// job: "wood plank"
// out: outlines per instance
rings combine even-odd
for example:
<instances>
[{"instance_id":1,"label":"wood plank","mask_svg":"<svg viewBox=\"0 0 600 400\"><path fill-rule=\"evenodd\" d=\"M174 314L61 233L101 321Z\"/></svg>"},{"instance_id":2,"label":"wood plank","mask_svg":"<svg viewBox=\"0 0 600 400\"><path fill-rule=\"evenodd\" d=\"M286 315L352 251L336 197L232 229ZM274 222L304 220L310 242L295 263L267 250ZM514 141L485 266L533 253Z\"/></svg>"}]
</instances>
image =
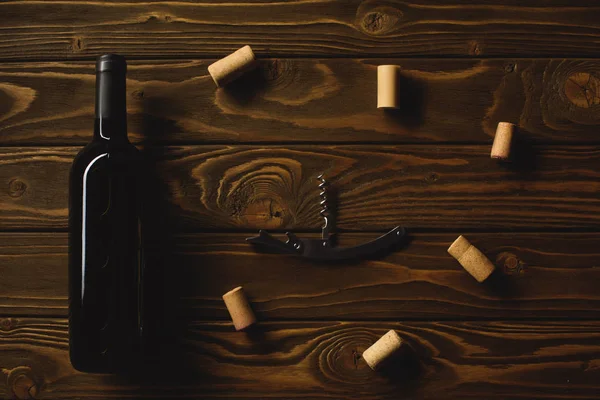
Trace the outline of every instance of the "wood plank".
<instances>
[{"instance_id":1,"label":"wood plank","mask_svg":"<svg viewBox=\"0 0 600 400\"><path fill-rule=\"evenodd\" d=\"M0 286L0 315L58 315L66 317L68 313L68 238L66 233L0 233Z\"/></svg>"},{"instance_id":2,"label":"wood plank","mask_svg":"<svg viewBox=\"0 0 600 400\"><path fill-rule=\"evenodd\" d=\"M45 319L3 319L0 334L0 354L4 378L0 386L0 393L5 399L13 392L33 391L41 397L51 399L97 398L199 398L329 398L410 399L419 398L454 399L475 398L498 399L596 399L600 386L600 325L597 321L577 322L449 322L398 323L394 322L322 322L264 323L251 335L233 332L229 324L193 322L181 327L176 338L162 346L134 377L85 374L75 372L68 362L67 320ZM411 347L393 368L377 373L370 370L361 356L362 352L389 329L396 329Z\"/></svg>"},{"instance_id":3,"label":"wood plank","mask_svg":"<svg viewBox=\"0 0 600 400\"><path fill-rule=\"evenodd\" d=\"M68 207L68 183L70 166L78 148L0 148L0 182L4 183L0 196L0 229L23 228L63 228L67 227Z\"/></svg>"},{"instance_id":4,"label":"wood plank","mask_svg":"<svg viewBox=\"0 0 600 400\"><path fill-rule=\"evenodd\" d=\"M498 271L484 284L477 284L445 250L458 234L414 234L409 244L383 257L371 260L325 265L256 250L244 241L246 234L191 234L172 236L166 232L149 240L148 275L149 310L156 323L170 325L174 320L194 318L229 320L220 295L236 286L244 285L259 319L374 319L419 320L473 318L487 319L542 318L600 318L600 300L597 287L600 274L598 245L600 233L560 234L468 234L468 238L496 264ZM67 234L20 233L0 235L0 315L67 315ZM341 245L358 244L372 238L374 234L343 234Z\"/></svg>"},{"instance_id":5,"label":"wood plank","mask_svg":"<svg viewBox=\"0 0 600 400\"><path fill-rule=\"evenodd\" d=\"M596 146L528 146L523 144L514 149L518 154L516 162L511 165L498 164L489 158L490 146L377 146L362 145L352 146L214 146L148 147L144 151L149 164L146 175L153 180L147 198L153 219L165 219L170 230L194 230L319 229L323 223L319 213L319 193L316 178L322 172L339 191L339 227L346 230L385 230L400 225L415 229L458 230L533 230L598 229L600 220L599 177L600 149ZM70 164L77 149L64 147L20 148L0 148L0 182L5 182L5 188L0 194L0 229L64 229L67 225L67 183Z\"/></svg>"},{"instance_id":6,"label":"wood plank","mask_svg":"<svg viewBox=\"0 0 600 400\"><path fill-rule=\"evenodd\" d=\"M210 2L122 1L101 2L89 1L35 1L17 0L0 3L0 23L3 33L0 42L0 59L57 59L91 57L111 51L135 57L181 57L220 56L246 44L252 45L261 56L318 55L360 56L380 55L435 56L597 56L600 33L597 4L574 3L563 0L522 2L494 0L479 4L468 4L454 0L441 0L434 3L418 0L408 2L345 0L285 2L279 1L237 1L233 3Z\"/></svg>"},{"instance_id":7,"label":"wood plank","mask_svg":"<svg viewBox=\"0 0 600 400\"><path fill-rule=\"evenodd\" d=\"M137 142L161 143L254 142L360 142L429 143L442 142L490 144L498 121L510 121L519 125L521 140L537 143L599 143L600 115L597 111L600 101L600 62L596 60L529 60L499 59L485 60L329 59L325 60L275 59L262 61L258 70L246 76L226 90L217 90L206 70L209 61L133 62L129 65L128 102L130 136ZM95 76L93 63L8 63L0 66L0 139L0 145L83 144L90 139L93 125ZM402 110L394 113L376 109L376 64L397 63L404 69L401 85Z\"/></svg>"}]
</instances>

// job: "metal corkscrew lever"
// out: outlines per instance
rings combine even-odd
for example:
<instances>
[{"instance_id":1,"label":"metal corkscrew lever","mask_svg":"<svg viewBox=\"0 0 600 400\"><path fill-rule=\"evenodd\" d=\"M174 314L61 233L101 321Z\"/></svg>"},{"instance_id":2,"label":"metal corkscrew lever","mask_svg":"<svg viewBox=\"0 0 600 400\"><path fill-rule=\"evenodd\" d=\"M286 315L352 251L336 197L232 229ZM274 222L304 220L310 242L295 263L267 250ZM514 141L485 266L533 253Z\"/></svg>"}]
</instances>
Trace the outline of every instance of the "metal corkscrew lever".
<instances>
[{"instance_id":1,"label":"metal corkscrew lever","mask_svg":"<svg viewBox=\"0 0 600 400\"><path fill-rule=\"evenodd\" d=\"M301 239L291 232L286 233L288 240L284 242L275 238L264 230L260 230L258 236L251 237L246 239L250 243L272 248L284 253L296 255L310 259L324 261L335 261L366 257L388 249L399 243L404 239L406 232L404 228L398 226L376 239L357 246L347 247L335 247L335 235L336 213L332 193L323 175L319 175L320 214L323 218L322 235L321 239Z\"/></svg>"}]
</instances>

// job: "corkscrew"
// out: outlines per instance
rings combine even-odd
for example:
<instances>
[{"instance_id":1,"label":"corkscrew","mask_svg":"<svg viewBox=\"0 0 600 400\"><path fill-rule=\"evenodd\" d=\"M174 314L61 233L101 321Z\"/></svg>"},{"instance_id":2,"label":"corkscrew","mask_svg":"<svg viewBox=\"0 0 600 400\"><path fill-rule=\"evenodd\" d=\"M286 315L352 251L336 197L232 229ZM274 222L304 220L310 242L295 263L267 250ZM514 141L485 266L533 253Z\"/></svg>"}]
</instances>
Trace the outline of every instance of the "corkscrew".
<instances>
[{"instance_id":1,"label":"corkscrew","mask_svg":"<svg viewBox=\"0 0 600 400\"><path fill-rule=\"evenodd\" d=\"M322 174L317 177L319 184L320 209L319 213L323 220L321 239L301 239L291 232L285 232L288 239L285 243L277 239L265 231L260 229L258 236L251 237L246 239L249 243L268 247L284 253L298 255L305 258L320 261L335 261L366 257L390 248L402 241L406 235L405 229L399 226L376 239L357 246L347 247L336 247L336 234L335 230L337 197Z\"/></svg>"},{"instance_id":2,"label":"corkscrew","mask_svg":"<svg viewBox=\"0 0 600 400\"><path fill-rule=\"evenodd\" d=\"M319 195L320 197L320 205L321 207L320 214L324 221L322 228L322 237L323 241L330 241L334 240L335 231L333 232L335 225L335 213L331 211L334 207L333 202L334 204L333 192L327 186L327 182L322 173L317 178L320 182L318 186L320 191Z\"/></svg>"}]
</instances>

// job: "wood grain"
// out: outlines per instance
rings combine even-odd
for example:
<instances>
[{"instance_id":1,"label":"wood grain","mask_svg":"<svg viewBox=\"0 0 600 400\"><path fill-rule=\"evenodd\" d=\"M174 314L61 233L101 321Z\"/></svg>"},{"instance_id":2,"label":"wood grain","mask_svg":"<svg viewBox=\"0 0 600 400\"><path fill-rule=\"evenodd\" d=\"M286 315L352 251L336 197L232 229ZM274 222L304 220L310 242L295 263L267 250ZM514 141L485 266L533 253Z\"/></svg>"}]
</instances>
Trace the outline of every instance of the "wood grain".
<instances>
[{"instance_id":1,"label":"wood grain","mask_svg":"<svg viewBox=\"0 0 600 400\"><path fill-rule=\"evenodd\" d=\"M143 150L149 166L147 176L152 182L147 197L153 220L163 221L169 230L194 230L319 229L323 222L319 214L319 194L316 178L322 172L339 192L339 227L346 230L388 230L399 224L413 229L460 230L533 230L598 229L600 220L599 175L600 152L597 146L529 146L520 143L515 150L518 154L515 163L506 166L489 159L490 146L462 146L446 145L433 148L412 145L398 146L210 146L148 147ZM67 185L69 166L78 148L62 147L0 148L0 181L5 185L0 194L0 229L65 229L67 225Z\"/></svg>"},{"instance_id":2,"label":"wood grain","mask_svg":"<svg viewBox=\"0 0 600 400\"><path fill-rule=\"evenodd\" d=\"M10 394L36 391L40 398L57 399L93 398L200 398L207 399L227 397L244 398L328 398L335 399L358 398L381 399L435 398L452 399L476 398L497 399L595 399L600 388L600 324L594 321L582 322L448 322L397 323L393 322L318 322L264 323L252 334L236 333L229 324L192 322L172 342L164 343L163 354L154 353L136 377L83 374L74 371L68 361L67 324L65 320L47 319L3 319L0 323L0 362L1 372L0 395L6 399ZM388 329L395 329L411 346L393 367L379 374L370 369L361 357L362 352Z\"/></svg>"},{"instance_id":3,"label":"wood grain","mask_svg":"<svg viewBox=\"0 0 600 400\"><path fill-rule=\"evenodd\" d=\"M0 196L0 229L21 228L66 228L68 213L68 189L69 169L77 150L73 148L0 148L0 181L3 187Z\"/></svg>"},{"instance_id":4,"label":"wood grain","mask_svg":"<svg viewBox=\"0 0 600 400\"><path fill-rule=\"evenodd\" d=\"M152 398L253 399L597 399L600 392L600 253L600 136L600 6L567 0L488 0L475 4L449 0L307 0L145 1L11 0L0 4L0 399ZM68 358L67 179L73 156L91 137L94 103L94 56L109 52L125 54L129 61L127 100L130 136L141 147L147 164L146 302L147 355L129 376L81 374L73 370ZM408 244L369 260L323 265L250 247L243 239L261 229L294 231L315 238L321 225L315 177L322 172L339 189L341 245L356 245L400 224L412 231ZM228 87L217 91L206 69L211 62L249 43L260 58L260 67ZM445 250L459 234L464 234L498 267L488 281L478 285ZM391 328L411 345L391 368L375 374L360 357L363 351ZM401 65L401 111L386 113L376 109L376 65ZM232 327L220 295L242 284L260 321L256 329L241 334ZM518 124L515 162L504 166L489 159L490 145L499 120Z\"/></svg>"},{"instance_id":5,"label":"wood grain","mask_svg":"<svg viewBox=\"0 0 600 400\"><path fill-rule=\"evenodd\" d=\"M596 4L575 4L564 0L519 2L495 0L472 5L450 0L437 1L433 4L426 1L409 1L347 0L284 2L278 1L237 1L233 3L197 2L51 1L37 2L18 0L0 3L0 23L3 33L0 43L0 59L54 59L93 57L101 53L115 52L134 57L158 58L175 57L222 56L248 43L256 49L259 56L320 55L355 56L388 55L430 56L598 56L597 47L600 38L600 23L597 16L600 11Z\"/></svg>"},{"instance_id":6,"label":"wood grain","mask_svg":"<svg viewBox=\"0 0 600 400\"><path fill-rule=\"evenodd\" d=\"M243 285L260 320L287 319L373 319L418 320L474 318L486 319L561 318L600 318L600 300L596 285L600 277L598 243L600 239L599 233L563 234L468 234L469 239L497 265L497 272L483 285L477 283L445 250L459 234L414 234L407 246L377 259L333 265L325 265L254 249L244 241L246 234L190 234L173 236L164 233L148 242L148 287L151 315L164 325L173 320L195 318L226 320L230 319L220 296L237 285ZM20 233L0 235L0 315L40 315L67 316L67 234ZM341 245L358 244L373 238L374 234L343 234Z\"/></svg>"},{"instance_id":7,"label":"wood grain","mask_svg":"<svg viewBox=\"0 0 600 400\"><path fill-rule=\"evenodd\" d=\"M216 142L318 142L469 143L490 144L499 120L519 124L521 140L537 143L600 143L600 64L598 60L550 60L500 59L484 60L330 59L324 60L276 59L262 61L258 69L225 89L217 90L206 69L210 61L131 62L129 66L128 105L130 137L137 142L181 144ZM91 136L94 108L94 63L56 62L52 63L8 63L0 66L0 145L85 144ZM376 108L376 65L385 63L399 64L403 69L400 85L401 110L387 113Z\"/></svg>"}]
</instances>

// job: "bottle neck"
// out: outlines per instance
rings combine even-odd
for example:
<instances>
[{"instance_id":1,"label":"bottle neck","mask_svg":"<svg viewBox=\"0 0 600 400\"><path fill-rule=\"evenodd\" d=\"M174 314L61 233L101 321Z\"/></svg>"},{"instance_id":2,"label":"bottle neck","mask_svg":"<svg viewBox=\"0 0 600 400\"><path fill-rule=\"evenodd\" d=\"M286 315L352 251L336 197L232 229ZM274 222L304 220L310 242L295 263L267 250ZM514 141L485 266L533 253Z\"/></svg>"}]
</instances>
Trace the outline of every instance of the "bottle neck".
<instances>
[{"instance_id":1,"label":"bottle neck","mask_svg":"<svg viewBox=\"0 0 600 400\"><path fill-rule=\"evenodd\" d=\"M117 71L109 70L107 71L97 72L96 77L95 127L94 128L94 138L102 140L127 141L126 102L126 82L125 71L115 70Z\"/></svg>"}]
</instances>

